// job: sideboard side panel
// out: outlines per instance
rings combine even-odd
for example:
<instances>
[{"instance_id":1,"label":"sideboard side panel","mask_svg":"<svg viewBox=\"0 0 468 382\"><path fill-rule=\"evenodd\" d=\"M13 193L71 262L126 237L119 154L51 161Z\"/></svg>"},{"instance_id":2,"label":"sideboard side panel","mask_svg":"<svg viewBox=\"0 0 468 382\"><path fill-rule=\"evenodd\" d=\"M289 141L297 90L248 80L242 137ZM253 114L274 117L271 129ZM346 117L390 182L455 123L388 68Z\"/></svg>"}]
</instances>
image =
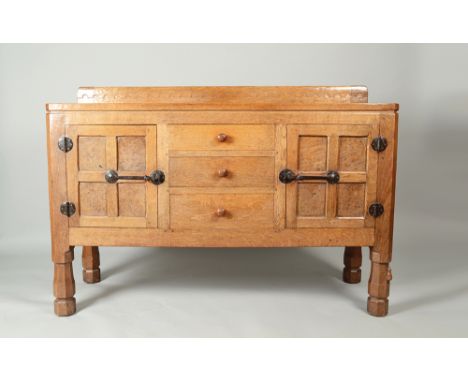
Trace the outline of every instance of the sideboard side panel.
<instances>
[{"instance_id":1,"label":"sideboard side panel","mask_svg":"<svg viewBox=\"0 0 468 382\"><path fill-rule=\"evenodd\" d=\"M384 206L384 211L383 215L376 219L375 245L372 249L372 260L381 263L386 263L391 262L393 237L394 208L395 200L396 172L397 150L398 124L398 113L392 114L382 114L380 124L380 135L387 140L387 146L385 150L379 153L378 166L377 193L377 200Z\"/></svg>"},{"instance_id":2,"label":"sideboard side panel","mask_svg":"<svg viewBox=\"0 0 468 382\"><path fill-rule=\"evenodd\" d=\"M47 136L48 158L49 208L50 206L50 220L52 247L52 259L54 263L67 263L73 261L73 253L69 249L69 244L68 217L60 213L60 205L68 200L67 189L66 153L59 149L58 144L60 137L65 136L65 119L63 115L59 114L47 114Z\"/></svg>"}]
</instances>

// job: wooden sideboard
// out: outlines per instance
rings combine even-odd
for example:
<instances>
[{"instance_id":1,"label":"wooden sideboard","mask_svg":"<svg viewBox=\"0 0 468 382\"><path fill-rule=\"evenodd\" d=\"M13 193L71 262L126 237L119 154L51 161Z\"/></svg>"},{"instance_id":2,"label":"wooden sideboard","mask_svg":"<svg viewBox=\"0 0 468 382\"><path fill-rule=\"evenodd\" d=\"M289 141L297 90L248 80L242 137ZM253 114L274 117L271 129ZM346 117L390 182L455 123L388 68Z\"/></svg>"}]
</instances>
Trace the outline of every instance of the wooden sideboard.
<instances>
[{"instance_id":1,"label":"wooden sideboard","mask_svg":"<svg viewBox=\"0 0 468 382\"><path fill-rule=\"evenodd\" d=\"M139 88L79 88L77 104L47 104L47 124L52 255L54 275L55 314L66 317L76 312L75 287L72 264L75 246L82 246L83 278L88 283L100 282L99 246L215 247L280 247L335 246L345 247L343 281L357 284L361 279L362 246L370 246L371 272L369 282L368 313L377 316L387 315L391 261L397 142L398 104L368 104L366 87L145 87Z\"/></svg>"}]
</instances>

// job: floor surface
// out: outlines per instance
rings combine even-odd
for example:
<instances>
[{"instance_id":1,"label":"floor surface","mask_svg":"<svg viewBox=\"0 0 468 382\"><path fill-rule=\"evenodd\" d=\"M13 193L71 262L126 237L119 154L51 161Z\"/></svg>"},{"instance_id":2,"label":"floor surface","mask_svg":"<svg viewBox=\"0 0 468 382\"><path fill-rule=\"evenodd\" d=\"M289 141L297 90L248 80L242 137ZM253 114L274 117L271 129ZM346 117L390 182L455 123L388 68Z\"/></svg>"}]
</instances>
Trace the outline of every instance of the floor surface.
<instances>
[{"instance_id":1,"label":"floor surface","mask_svg":"<svg viewBox=\"0 0 468 382\"><path fill-rule=\"evenodd\" d=\"M254 249L193 249L101 248L102 283L85 285L81 278L81 248L76 249L74 265L77 293L77 314L67 318L58 318L53 314L52 269L47 238L39 240L16 238L2 239L0 259L0 336L9 337L294 337L467 337L468 331L468 259L462 225L452 221L424 219L412 222L410 216L400 217L396 232L398 239L395 245L389 315L384 318L371 317L366 313L367 281L369 272L368 249L364 251L361 285L349 285L341 282L342 248ZM440 235L427 235L437 230Z\"/></svg>"}]
</instances>

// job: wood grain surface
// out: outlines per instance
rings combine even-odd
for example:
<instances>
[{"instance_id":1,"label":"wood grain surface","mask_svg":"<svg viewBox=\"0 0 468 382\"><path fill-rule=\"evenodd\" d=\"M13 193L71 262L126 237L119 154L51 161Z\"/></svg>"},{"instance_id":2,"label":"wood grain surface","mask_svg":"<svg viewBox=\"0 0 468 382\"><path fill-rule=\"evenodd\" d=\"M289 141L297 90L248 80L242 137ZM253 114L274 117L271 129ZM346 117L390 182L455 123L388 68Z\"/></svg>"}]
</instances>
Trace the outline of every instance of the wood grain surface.
<instances>
[{"instance_id":1,"label":"wood grain surface","mask_svg":"<svg viewBox=\"0 0 468 382\"><path fill-rule=\"evenodd\" d=\"M55 311L60 316L73 314L76 309L72 262L74 246L83 246L83 278L88 284L100 281L99 246L223 247L272 247L345 246L343 280L349 284L361 281L362 246L370 246L371 270L369 285L368 312L376 316L387 315L392 250L397 144L398 104L367 104L367 88L359 86L339 87L217 87L79 88L77 104L50 104L46 105L49 170L49 183ZM336 185L322 179L294 181L285 185L279 180L279 173L286 168L304 176L324 176L330 171L338 172L340 179ZM74 146L67 154L57 147L58 138L65 135L72 139ZM164 172L165 181L157 186L144 177L157 170ZM114 183L106 182L105 173L113 169L120 176L141 177L137 179L120 179ZM60 214L60 203L73 202L77 211L70 217ZM377 153L370 143L380 135L387 140L387 149ZM372 203L382 203L385 212L377 218L367 211Z\"/></svg>"}]
</instances>

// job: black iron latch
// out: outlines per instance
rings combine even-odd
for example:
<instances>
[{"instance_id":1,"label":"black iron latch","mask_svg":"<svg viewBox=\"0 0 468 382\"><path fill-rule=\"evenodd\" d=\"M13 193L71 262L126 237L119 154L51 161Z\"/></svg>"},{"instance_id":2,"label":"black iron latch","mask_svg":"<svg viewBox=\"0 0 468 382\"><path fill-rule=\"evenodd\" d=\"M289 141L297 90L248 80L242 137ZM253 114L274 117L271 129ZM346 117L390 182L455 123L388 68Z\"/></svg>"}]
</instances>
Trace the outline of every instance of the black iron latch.
<instances>
[{"instance_id":1,"label":"black iron latch","mask_svg":"<svg viewBox=\"0 0 468 382\"><path fill-rule=\"evenodd\" d=\"M279 174L279 179L282 183L286 184L290 183L294 181L319 180L324 180L331 184L335 184L339 182L340 176L338 172L334 171L329 171L323 175L312 175L314 176L309 175L295 174L292 170L288 169L283 169Z\"/></svg>"}]
</instances>

